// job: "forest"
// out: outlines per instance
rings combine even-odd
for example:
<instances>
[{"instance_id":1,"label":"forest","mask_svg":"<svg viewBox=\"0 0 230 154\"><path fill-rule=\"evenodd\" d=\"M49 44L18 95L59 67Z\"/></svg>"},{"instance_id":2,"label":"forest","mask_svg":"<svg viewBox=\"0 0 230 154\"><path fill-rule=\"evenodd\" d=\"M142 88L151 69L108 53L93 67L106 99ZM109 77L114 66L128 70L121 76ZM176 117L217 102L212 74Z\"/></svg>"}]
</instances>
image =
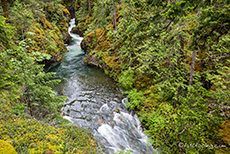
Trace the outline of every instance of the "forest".
<instances>
[{"instance_id":1,"label":"forest","mask_svg":"<svg viewBox=\"0 0 230 154\"><path fill-rule=\"evenodd\" d=\"M68 23L72 16L61 1L12 0L12 1L1 0L0 19L0 101L0 154L11 154L20 153L18 154L40 153L49 154L54 153L58 154L69 153L97 153L96 144L91 133L89 131L79 127L73 126L68 121L63 119L61 115L61 108L65 103L66 97L57 95L51 88L61 81L52 78L54 73L45 71L44 67L54 63L63 62L62 54L68 52L65 46L71 39L68 33Z\"/></svg>"},{"instance_id":2,"label":"forest","mask_svg":"<svg viewBox=\"0 0 230 154\"><path fill-rule=\"evenodd\" d=\"M61 81L52 78L53 73L45 71L44 66L62 62L63 60L62 54L68 52L64 45L72 40L68 33L68 23L74 16L76 25L71 31L84 37L81 43L81 47L87 54L84 60L85 64L99 67L123 89L123 93L129 100L127 106L129 110L135 110L149 137L149 143L155 148L164 153L228 153L230 144L230 30L230 2L226 0L195 0L191 1L185 0L37 0L1 0L0 19L0 103L0 141L6 141L12 145L18 153L39 153L51 151L57 153L97 153L95 141L89 132L79 127L73 127L61 118L60 108L65 104L66 96L56 96L51 88ZM34 135L33 132L43 132L39 135Z\"/></svg>"}]
</instances>

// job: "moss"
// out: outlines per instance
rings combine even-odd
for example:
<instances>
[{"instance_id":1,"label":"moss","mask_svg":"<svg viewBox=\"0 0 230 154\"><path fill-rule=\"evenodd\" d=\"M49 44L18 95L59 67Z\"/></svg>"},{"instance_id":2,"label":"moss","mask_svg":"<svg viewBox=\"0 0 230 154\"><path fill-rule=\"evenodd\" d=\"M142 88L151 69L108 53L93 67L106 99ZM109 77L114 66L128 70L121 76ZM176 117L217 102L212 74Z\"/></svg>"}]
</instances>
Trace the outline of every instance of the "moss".
<instances>
[{"instance_id":1,"label":"moss","mask_svg":"<svg viewBox=\"0 0 230 154\"><path fill-rule=\"evenodd\" d=\"M34 46L31 49L31 50L49 54L53 57L52 60L52 62L62 61L63 59L62 54L66 52L68 52L64 44L64 43L61 31L60 30L55 24L47 20L47 18L43 17L40 21L42 22L38 23L33 23L32 27L28 30L36 35L30 36L35 42Z\"/></svg>"},{"instance_id":2,"label":"moss","mask_svg":"<svg viewBox=\"0 0 230 154\"><path fill-rule=\"evenodd\" d=\"M109 65L107 66L113 70L116 69L119 65L118 61L117 63L116 61L117 57L116 59L115 55L111 56L105 56L107 55L103 56L103 58L102 58L106 65Z\"/></svg>"},{"instance_id":3,"label":"moss","mask_svg":"<svg viewBox=\"0 0 230 154\"><path fill-rule=\"evenodd\" d=\"M5 141L1 140L0 141L0 154L17 154L17 153L12 145Z\"/></svg>"}]
</instances>

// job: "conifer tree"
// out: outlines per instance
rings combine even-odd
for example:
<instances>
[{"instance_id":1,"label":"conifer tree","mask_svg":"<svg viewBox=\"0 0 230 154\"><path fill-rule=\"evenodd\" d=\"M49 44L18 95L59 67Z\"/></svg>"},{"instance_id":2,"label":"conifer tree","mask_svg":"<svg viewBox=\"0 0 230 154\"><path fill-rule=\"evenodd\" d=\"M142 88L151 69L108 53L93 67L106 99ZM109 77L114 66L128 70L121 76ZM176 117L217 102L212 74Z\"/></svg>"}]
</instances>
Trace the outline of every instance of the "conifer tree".
<instances>
[{"instance_id":1,"label":"conifer tree","mask_svg":"<svg viewBox=\"0 0 230 154\"><path fill-rule=\"evenodd\" d=\"M1 3L4 14L4 17L8 19L9 17L9 12L7 0L1 0Z\"/></svg>"}]
</instances>

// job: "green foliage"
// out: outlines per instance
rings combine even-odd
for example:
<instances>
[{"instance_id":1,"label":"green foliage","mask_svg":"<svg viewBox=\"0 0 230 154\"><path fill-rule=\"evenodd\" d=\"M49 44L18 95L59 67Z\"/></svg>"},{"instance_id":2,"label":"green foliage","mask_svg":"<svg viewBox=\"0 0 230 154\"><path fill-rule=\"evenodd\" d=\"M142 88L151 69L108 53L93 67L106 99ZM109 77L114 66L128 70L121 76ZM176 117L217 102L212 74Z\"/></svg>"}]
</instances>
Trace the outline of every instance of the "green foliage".
<instances>
[{"instance_id":1,"label":"green foliage","mask_svg":"<svg viewBox=\"0 0 230 154\"><path fill-rule=\"evenodd\" d=\"M117 31L113 30L111 18L111 7L103 7L109 4L102 4L103 1L99 0L94 3L93 19L86 32L86 44L93 40L98 42L105 41L102 43L95 43L92 50L95 57L99 58L100 66L110 72L107 72L124 87L125 93L129 99L128 108L139 110L139 115L141 120L144 124L151 139L153 147L159 148L164 153L215 153L219 148L196 146L179 147L180 143L190 145L214 145L227 144L219 140L220 136L218 130L221 123L225 120L230 118L229 109L230 92L229 89L230 84L229 59L230 44L229 25L229 3L226 1L211 1L207 0L201 1L197 0L193 1L163 1L159 0L155 1L148 0L142 1L134 1L121 0L117 7ZM190 85L191 64L194 51L195 51L195 62L192 80L194 82ZM110 57L115 57L117 66L111 69L107 69L112 65L108 62ZM78 20L81 25L81 20L85 21L91 17L77 16ZM100 32L96 35L91 35L100 28ZM108 9L110 12L103 14Z\"/></svg>"},{"instance_id":2,"label":"green foliage","mask_svg":"<svg viewBox=\"0 0 230 154\"><path fill-rule=\"evenodd\" d=\"M85 34L90 33L97 29L104 29L111 21L111 17L112 1L106 0L104 1L95 1L93 4L93 18L92 23L90 23ZM77 12L76 14L78 15L77 19L81 18L80 16L79 18L79 13ZM80 10L83 12L84 12L84 10ZM80 22L79 24L81 24Z\"/></svg>"},{"instance_id":3,"label":"green foliage","mask_svg":"<svg viewBox=\"0 0 230 154\"><path fill-rule=\"evenodd\" d=\"M29 38L19 43L19 46L16 46L1 53L1 55L11 62L7 66L13 70L17 71L18 81L18 83L23 87L21 91L22 95L20 96L26 106L24 110L28 109L31 116L39 116L44 117L50 113L55 114L58 112L58 108L60 105L65 103L65 97L59 96L55 96L55 92L53 92L51 87L60 82L59 80L50 80L54 73L44 73L42 65L34 65L35 61L40 61L45 60L42 58L50 58L50 56L46 54L36 53L38 52L32 52L27 50L32 43ZM4 78L5 81L8 78Z\"/></svg>"},{"instance_id":4,"label":"green foliage","mask_svg":"<svg viewBox=\"0 0 230 154\"><path fill-rule=\"evenodd\" d=\"M142 104L143 106L144 100L144 95L142 91L137 91L137 89L133 89L131 90L126 92L128 95L128 97L130 101L131 102L127 104L127 107L132 110L136 109L134 108L139 108Z\"/></svg>"},{"instance_id":5,"label":"green foliage","mask_svg":"<svg viewBox=\"0 0 230 154\"><path fill-rule=\"evenodd\" d=\"M119 77L119 82L125 89L129 89L132 88L135 81L134 74L133 75L134 71L130 70L128 70L123 72L122 73L122 74L120 78Z\"/></svg>"},{"instance_id":6,"label":"green foliage","mask_svg":"<svg viewBox=\"0 0 230 154\"><path fill-rule=\"evenodd\" d=\"M121 150L121 151L114 153L117 154L132 154L133 151L131 150Z\"/></svg>"},{"instance_id":7,"label":"green foliage","mask_svg":"<svg viewBox=\"0 0 230 154\"><path fill-rule=\"evenodd\" d=\"M9 8L10 15L7 21L10 26L14 27L14 37L11 38L11 42L15 42L23 40L29 38L36 42L32 49L42 53L46 53L52 55L52 62L64 60L63 59L60 54L67 52L64 42L68 42L70 38L68 34L68 22L70 19L70 15L68 11L65 7L60 4L55 4L59 1L52 1L52 3L43 3L43 1L39 1L29 0L23 1L17 0L13 1ZM2 38L5 47L7 44L6 39ZM28 32L32 33L28 35Z\"/></svg>"},{"instance_id":8,"label":"green foliage","mask_svg":"<svg viewBox=\"0 0 230 154\"><path fill-rule=\"evenodd\" d=\"M60 1L55 0L44 3L42 1L26 0L11 1L9 9L10 15L6 22L0 10L0 100L0 139L6 141L15 147L17 153L96 153L96 145L90 133L82 128L70 126L69 122L61 117L60 113L62 105L65 103L66 97L62 96L56 96L56 93L51 88L61 81L52 78L55 73L45 72L42 63L52 63L62 59L61 54L67 51L63 41L64 37L68 29L68 22L70 18L68 10L59 3ZM0 154L4 146L0 145ZM10 149L6 152L10 153Z\"/></svg>"},{"instance_id":9,"label":"green foliage","mask_svg":"<svg viewBox=\"0 0 230 154\"><path fill-rule=\"evenodd\" d=\"M18 32L21 36L20 40L25 38L25 34L24 34L32 23L33 21L34 23L33 13L31 9L26 9L31 6L24 4L26 3L20 3L19 1L15 1L14 4L14 5L11 9L12 18L11 16L10 21L14 24L15 28L17 24L17 28ZM24 11L19 11L19 10L23 10ZM15 14L16 16L13 15Z\"/></svg>"},{"instance_id":10,"label":"green foliage","mask_svg":"<svg viewBox=\"0 0 230 154\"><path fill-rule=\"evenodd\" d=\"M10 45L10 40L11 40L13 35L12 28L12 27L8 25L10 24L5 23L5 18L2 16L0 16L0 42L1 46L0 50L2 50L2 48L7 47L11 46Z\"/></svg>"}]
</instances>

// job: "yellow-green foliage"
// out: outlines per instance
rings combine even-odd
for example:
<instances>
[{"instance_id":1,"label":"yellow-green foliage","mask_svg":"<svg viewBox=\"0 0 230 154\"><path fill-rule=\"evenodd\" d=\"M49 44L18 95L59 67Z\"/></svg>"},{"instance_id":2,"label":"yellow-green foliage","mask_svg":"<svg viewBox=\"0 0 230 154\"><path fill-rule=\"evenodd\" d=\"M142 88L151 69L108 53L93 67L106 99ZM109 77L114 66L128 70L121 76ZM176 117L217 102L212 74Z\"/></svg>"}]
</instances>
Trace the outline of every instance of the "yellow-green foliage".
<instances>
[{"instance_id":1,"label":"yellow-green foliage","mask_svg":"<svg viewBox=\"0 0 230 154\"><path fill-rule=\"evenodd\" d=\"M53 56L53 57L57 57L57 61L62 60L62 56L61 55L66 52L67 52L67 50L62 39L62 34L61 32L55 24L51 23L44 17L41 19L41 23L34 23L32 26L29 31L35 34L29 37L31 37L35 40L35 44L32 49L43 53L47 53Z\"/></svg>"},{"instance_id":2,"label":"yellow-green foliage","mask_svg":"<svg viewBox=\"0 0 230 154\"><path fill-rule=\"evenodd\" d=\"M59 29L62 31L68 32L68 22L70 21L71 17L70 13L69 12L63 5L59 4L55 5L51 3L50 3L47 8L48 14L48 18L51 22L55 22Z\"/></svg>"},{"instance_id":3,"label":"yellow-green foliage","mask_svg":"<svg viewBox=\"0 0 230 154\"><path fill-rule=\"evenodd\" d=\"M49 3L47 7L47 13L46 17L45 15L37 22L32 23L32 24L28 31L29 31L35 34L36 35L28 36L31 37L36 42L34 47L32 49L43 53L47 53L53 56L54 57L53 61L59 61L63 60L62 56L61 55L66 52L67 52L67 50L64 44L64 41L68 41L68 23L70 20L70 14L69 12L63 5L59 4L55 5L51 3Z\"/></svg>"},{"instance_id":4,"label":"yellow-green foliage","mask_svg":"<svg viewBox=\"0 0 230 154\"><path fill-rule=\"evenodd\" d=\"M3 116L1 114L0 127L0 139L8 142L12 144L15 148L18 153L42 153L46 151L54 152L55 154L72 153L89 153L91 154L96 153L96 145L92 137L88 131L83 129L83 128L71 126L54 127L34 119L19 118L11 117L6 119L2 119Z\"/></svg>"},{"instance_id":5,"label":"yellow-green foliage","mask_svg":"<svg viewBox=\"0 0 230 154\"><path fill-rule=\"evenodd\" d=\"M68 23L71 19L69 11L62 5L58 3L54 2L47 3L41 4L37 1L30 0L26 3L21 3L16 0L11 8L10 6L10 13L9 22L11 26L15 27L16 34L14 35L17 37L14 37L15 41L27 38L31 38L35 43L31 49L42 53L49 53L52 57L51 62L55 62L63 60L62 55L63 53L68 52L64 44L66 42L70 41L70 37L68 34ZM27 10L23 13L17 13L19 12L24 12L21 10Z\"/></svg>"},{"instance_id":6,"label":"yellow-green foliage","mask_svg":"<svg viewBox=\"0 0 230 154\"><path fill-rule=\"evenodd\" d=\"M77 23L76 27L74 27L74 30L78 32L77 33L81 35L82 37L84 33L88 28L88 27L92 22L94 19L90 14L88 5L88 1L80 0L76 0L75 5L75 20ZM94 6L94 2L98 1L96 0L90 0L91 13L92 12L93 14L94 10L93 8Z\"/></svg>"},{"instance_id":7,"label":"yellow-green foliage","mask_svg":"<svg viewBox=\"0 0 230 154\"><path fill-rule=\"evenodd\" d=\"M0 141L0 154L7 154L5 153L10 154L17 154L17 153L13 147L12 145L5 141L1 140Z\"/></svg>"}]
</instances>

